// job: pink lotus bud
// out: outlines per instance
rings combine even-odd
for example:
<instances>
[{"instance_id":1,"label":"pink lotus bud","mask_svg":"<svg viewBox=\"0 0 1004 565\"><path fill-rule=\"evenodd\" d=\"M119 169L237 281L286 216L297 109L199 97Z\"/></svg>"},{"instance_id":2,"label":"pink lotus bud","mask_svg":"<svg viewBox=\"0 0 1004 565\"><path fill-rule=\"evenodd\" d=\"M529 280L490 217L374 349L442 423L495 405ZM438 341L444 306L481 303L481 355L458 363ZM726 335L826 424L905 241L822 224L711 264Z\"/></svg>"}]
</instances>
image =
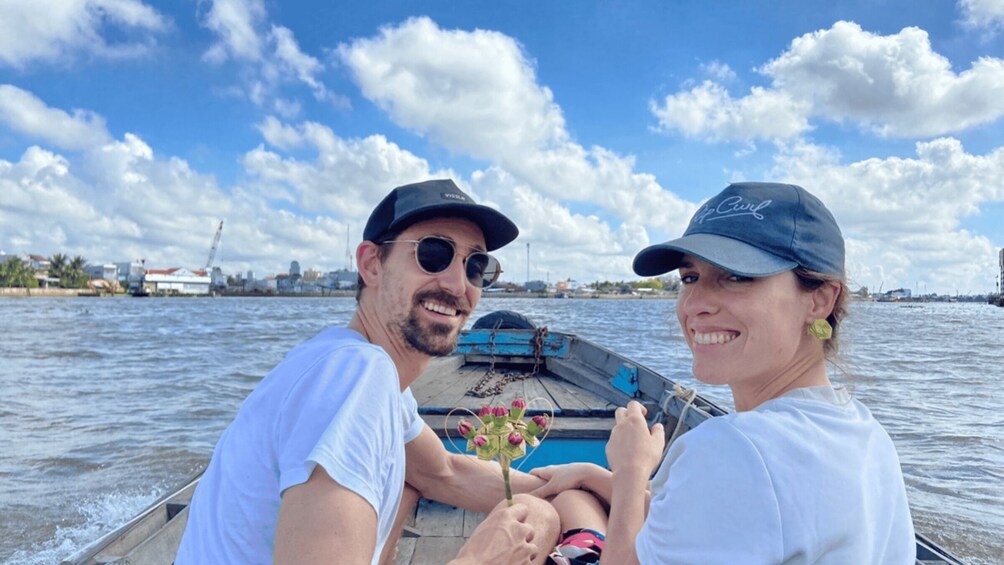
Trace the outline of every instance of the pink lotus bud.
<instances>
[{"instance_id":1,"label":"pink lotus bud","mask_svg":"<svg viewBox=\"0 0 1004 565\"><path fill-rule=\"evenodd\" d=\"M481 407L477 413L478 417L483 418L492 414L492 407L486 404Z\"/></svg>"},{"instance_id":2,"label":"pink lotus bud","mask_svg":"<svg viewBox=\"0 0 1004 565\"><path fill-rule=\"evenodd\" d=\"M465 419L461 420L458 426L458 433L466 439L471 439L474 433L474 429L470 421Z\"/></svg>"},{"instance_id":3,"label":"pink lotus bud","mask_svg":"<svg viewBox=\"0 0 1004 565\"><path fill-rule=\"evenodd\" d=\"M475 446L479 448L482 447L488 443L488 438L483 435L477 435L472 440Z\"/></svg>"},{"instance_id":4,"label":"pink lotus bud","mask_svg":"<svg viewBox=\"0 0 1004 565\"><path fill-rule=\"evenodd\" d=\"M519 410L525 410L527 405L525 400L521 398L515 398L511 403L511 408Z\"/></svg>"},{"instance_id":5,"label":"pink lotus bud","mask_svg":"<svg viewBox=\"0 0 1004 565\"><path fill-rule=\"evenodd\" d=\"M507 417L509 414L509 410L505 407L501 405L493 407L493 415L498 418L499 417Z\"/></svg>"},{"instance_id":6,"label":"pink lotus bud","mask_svg":"<svg viewBox=\"0 0 1004 565\"><path fill-rule=\"evenodd\" d=\"M542 415L537 415L532 418L533 422L543 429L546 429L548 424L546 416Z\"/></svg>"},{"instance_id":7,"label":"pink lotus bud","mask_svg":"<svg viewBox=\"0 0 1004 565\"><path fill-rule=\"evenodd\" d=\"M514 446L518 446L523 443L523 439L522 435L516 432L509 433L508 440L509 444Z\"/></svg>"}]
</instances>

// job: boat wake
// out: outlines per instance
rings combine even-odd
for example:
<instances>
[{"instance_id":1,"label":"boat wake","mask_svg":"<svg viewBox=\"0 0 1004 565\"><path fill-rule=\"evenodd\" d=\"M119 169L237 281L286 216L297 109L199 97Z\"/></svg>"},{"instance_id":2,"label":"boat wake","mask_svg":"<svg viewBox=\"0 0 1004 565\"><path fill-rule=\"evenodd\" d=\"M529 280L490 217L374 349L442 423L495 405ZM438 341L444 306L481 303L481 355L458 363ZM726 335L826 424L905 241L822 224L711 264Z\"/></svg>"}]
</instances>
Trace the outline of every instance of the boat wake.
<instances>
[{"instance_id":1,"label":"boat wake","mask_svg":"<svg viewBox=\"0 0 1004 565\"><path fill-rule=\"evenodd\" d=\"M80 504L77 516L69 516L63 521L69 525L57 525L51 538L34 544L29 550L16 550L4 563L11 565L51 565L62 560L128 520L155 501L163 494L163 490L152 490L145 492L118 492L92 498L85 498Z\"/></svg>"}]
</instances>

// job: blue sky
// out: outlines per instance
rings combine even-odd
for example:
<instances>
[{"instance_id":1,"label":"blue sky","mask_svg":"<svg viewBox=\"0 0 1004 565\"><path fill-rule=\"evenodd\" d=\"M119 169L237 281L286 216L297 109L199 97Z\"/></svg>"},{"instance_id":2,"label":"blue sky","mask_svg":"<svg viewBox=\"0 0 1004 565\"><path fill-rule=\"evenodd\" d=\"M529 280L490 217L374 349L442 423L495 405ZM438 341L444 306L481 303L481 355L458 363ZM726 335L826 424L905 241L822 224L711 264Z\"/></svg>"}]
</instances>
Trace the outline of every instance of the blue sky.
<instances>
[{"instance_id":1,"label":"blue sky","mask_svg":"<svg viewBox=\"0 0 1004 565\"><path fill-rule=\"evenodd\" d=\"M997 281L997 251L1004 243L1004 0L945 2L383 2L353 3L234 0L155 2L136 0L10 0L0 4L0 249L7 253L79 254L97 263L144 258L151 267L203 268L217 223L226 221L217 263L226 272L282 273L295 258L306 268L329 270L347 266L346 246L356 247L367 213L391 187L426 178L450 176L478 199L505 211L522 228L519 240L499 252L508 279L631 280L630 260L644 245L678 236L700 202L736 180L797 182L822 198L833 211L847 236L850 285L955 294L993 291Z\"/></svg>"}]
</instances>

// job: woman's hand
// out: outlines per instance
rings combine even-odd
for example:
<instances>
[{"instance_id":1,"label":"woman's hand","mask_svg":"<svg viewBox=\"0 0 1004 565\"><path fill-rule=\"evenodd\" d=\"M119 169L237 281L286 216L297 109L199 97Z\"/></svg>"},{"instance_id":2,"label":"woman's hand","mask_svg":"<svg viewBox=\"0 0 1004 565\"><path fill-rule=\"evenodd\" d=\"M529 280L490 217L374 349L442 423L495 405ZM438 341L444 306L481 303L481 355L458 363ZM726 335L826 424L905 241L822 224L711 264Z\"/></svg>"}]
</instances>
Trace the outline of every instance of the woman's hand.
<instances>
[{"instance_id":1,"label":"woman's hand","mask_svg":"<svg viewBox=\"0 0 1004 565\"><path fill-rule=\"evenodd\" d=\"M647 410L637 401L630 401L626 407L618 408L615 412L615 425L606 446L606 453L609 465L614 474L619 471L636 472L648 478L661 461L665 440L663 424L655 424L650 430L645 418Z\"/></svg>"},{"instance_id":2,"label":"woman's hand","mask_svg":"<svg viewBox=\"0 0 1004 565\"><path fill-rule=\"evenodd\" d=\"M531 470L530 474L546 481L546 484L530 492L530 494L541 498L548 498L566 490L585 488L591 490L595 489L594 481L602 480L602 476L609 474L606 470L592 463L570 463L572 464L557 465L542 467Z\"/></svg>"}]
</instances>

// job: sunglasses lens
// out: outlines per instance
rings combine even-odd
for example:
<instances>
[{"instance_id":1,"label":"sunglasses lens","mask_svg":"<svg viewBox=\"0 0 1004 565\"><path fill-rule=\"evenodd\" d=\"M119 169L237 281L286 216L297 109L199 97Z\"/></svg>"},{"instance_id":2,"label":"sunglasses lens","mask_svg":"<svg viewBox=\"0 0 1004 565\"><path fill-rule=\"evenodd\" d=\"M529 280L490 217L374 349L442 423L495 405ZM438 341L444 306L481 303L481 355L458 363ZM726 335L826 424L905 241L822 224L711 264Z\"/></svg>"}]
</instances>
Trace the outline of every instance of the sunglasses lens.
<instances>
[{"instance_id":1,"label":"sunglasses lens","mask_svg":"<svg viewBox=\"0 0 1004 565\"><path fill-rule=\"evenodd\" d=\"M452 242L443 238L431 236L419 240L416 254L419 265L426 273L437 274L449 268L455 257L455 248ZM476 287L485 288L490 286L497 280L501 273L500 263L493 257L483 252L474 252L465 260L466 275L471 284Z\"/></svg>"},{"instance_id":2,"label":"sunglasses lens","mask_svg":"<svg viewBox=\"0 0 1004 565\"><path fill-rule=\"evenodd\" d=\"M441 272L448 268L452 262L454 257L454 247L451 242L444 239L433 237L427 237L419 241L417 248L417 259L420 267L428 273L432 274L436 274Z\"/></svg>"},{"instance_id":3,"label":"sunglasses lens","mask_svg":"<svg viewBox=\"0 0 1004 565\"><path fill-rule=\"evenodd\" d=\"M499 262L493 257L485 253L477 252L472 254L467 258L466 269L466 274L472 285L482 288L486 288L492 285L500 275L501 271Z\"/></svg>"}]
</instances>

